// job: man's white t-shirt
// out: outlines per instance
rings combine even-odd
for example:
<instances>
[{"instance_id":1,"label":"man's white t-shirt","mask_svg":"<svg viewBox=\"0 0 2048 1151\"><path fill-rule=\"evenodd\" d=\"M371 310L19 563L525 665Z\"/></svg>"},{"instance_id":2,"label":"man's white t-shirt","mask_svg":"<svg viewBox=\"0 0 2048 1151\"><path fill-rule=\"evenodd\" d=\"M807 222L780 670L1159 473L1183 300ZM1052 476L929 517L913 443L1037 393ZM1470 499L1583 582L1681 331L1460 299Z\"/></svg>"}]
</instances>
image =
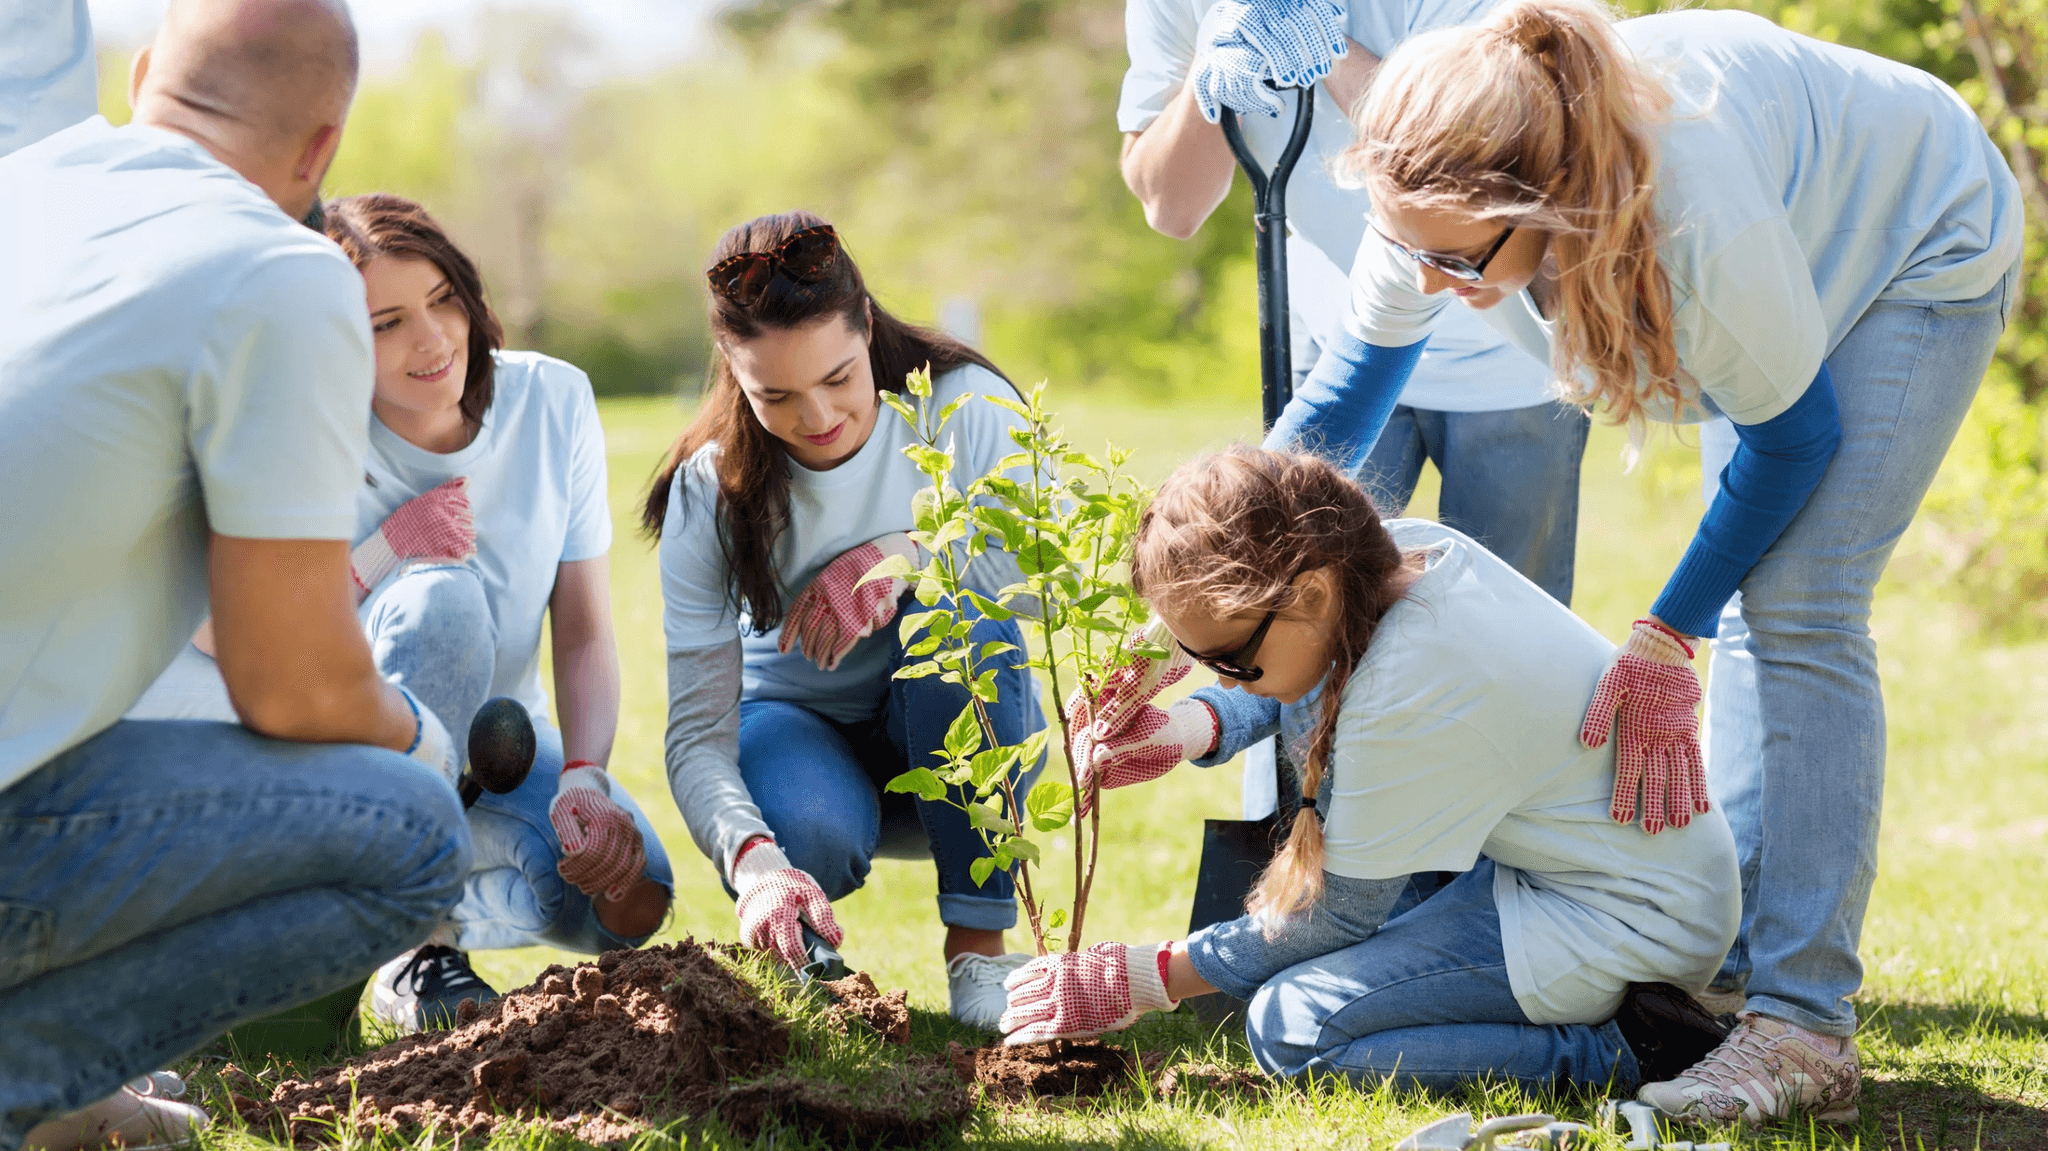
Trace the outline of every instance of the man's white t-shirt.
<instances>
[{"instance_id":1,"label":"man's white t-shirt","mask_svg":"<svg viewBox=\"0 0 2048 1151\"><path fill-rule=\"evenodd\" d=\"M1534 406L1554 399L1548 358L1533 360L1475 315L1446 316L1435 331L1400 400L1406 406L1439 411L1492 411ZM1288 226L1347 270L1365 235L1370 203L1365 190L1339 187L1329 164L1353 142L1352 124L1321 83L1316 86L1310 141L1287 186ZM1191 67L1199 22L1215 0L1126 0L1126 33L1131 64L1123 81L1118 112L1119 129L1127 133L1143 132L1181 91ZM1346 19L1349 38L1382 58L1400 42L1418 32L1477 21L1499 0L1353 0ZM1269 171L1291 133L1294 95L1282 94L1289 110L1276 120L1257 113L1240 117L1248 146ZM1336 291L1334 307L1342 308L1344 289L1291 261L1288 287L1303 315L1313 315L1318 307L1311 297Z\"/></svg>"},{"instance_id":2,"label":"man's white t-shirt","mask_svg":"<svg viewBox=\"0 0 2048 1151\"><path fill-rule=\"evenodd\" d=\"M716 446L711 444L676 470L659 550L664 595L666 640L670 652L706 648L742 636L744 657L742 698L795 701L841 723L871 718L883 699L894 631L889 628L858 643L833 672L821 671L797 649L778 653L779 629L757 636L737 597L722 545L717 511ZM850 459L828 471L814 471L790 461L790 519L772 553L785 609L824 567L844 553L881 536L913 530L912 500L927 480L901 450L916 440L911 429L895 412L883 406L868 440ZM1019 416L978 396L1017 397L1011 384L979 365L967 364L937 375L928 404L938 407L972 394L953 416L944 433L956 456L951 482L962 491L1017 449L1008 433L1024 426ZM991 549L968 568L966 584L989 598L1022 576L1009 554ZM1031 478L1027 467L1006 473L1023 483Z\"/></svg>"},{"instance_id":3,"label":"man's white t-shirt","mask_svg":"<svg viewBox=\"0 0 2048 1151\"><path fill-rule=\"evenodd\" d=\"M94 37L86 0L30 0L0 6L0 158L92 116L97 110L97 78Z\"/></svg>"},{"instance_id":4,"label":"man's white t-shirt","mask_svg":"<svg viewBox=\"0 0 2048 1151\"><path fill-rule=\"evenodd\" d=\"M2021 253L2022 221L2017 182L1968 105L1941 80L1909 66L1786 31L1759 16L1733 11L1683 11L1622 21L1618 35L1674 97L1669 119L1658 127L1657 211L1664 233L1658 254L1670 282L1681 379L1738 424L1757 424L1783 413L1805 392L1826 357L1874 301L1970 301L1992 290ZM1406 257L1369 235L1352 266L1351 334L1375 346L1404 347L1425 335L1438 317L1467 311L1417 291ZM1553 328L1525 291L1483 313L1528 351L1548 358ZM1651 408L1652 418L1673 418L1661 403Z\"/></svg>"},{"instance_id":5,"label":"man's white t-shirt","mask_svg":"<svg viewBox=\"0 0 2048 1151\"><path fill-rule=\"evenodd\" d=\"M348 539L362 473L373 362L362 279L334 244L285 216L266 195L184 136L141 125L115 128L96 116L0 159L0 486L14 502L0 565L0 789L114 722L169 663L207 612L207 533L263 539Z\"/></svg>"},{"instance_id":6,"label":"man's white t-shirt","mask_svg":"<svg viewBox=\"0 0 2048 1151\"><path fill-rule=\"evenodd\" d=\"M478 550L471 566L478 571L497 630L497 659L489 693L519 699L537 724L550 723L548 698L539 675L540 632L560 564L604 556L612 541L604 438L588 376L571 364L536 352L498 352L493 397L476 438L465 448L446 454L419 449L370 416L370 451L366 468L357 478L354 543L368 537L401 505L455 477L467 476ZM129 714L130 718L232 718L216 663L189 645ZM365 621L403 567L367 596L360 609Z\"/></svg>"},{"instance_id":7,"label":"man's white t-shirt","mask_svg":"<svg viewBox=\"0 0 2048 1151\"><path fill-rule=\"evenodd\" d=\"M1531 1022L1586 1022L1610 1017L1629 981L1668 981L1697 992L1711 980L1738 931L1741 891L1732 834L1718 809L1654 836L1610 818L1614 746L1588 750L1577 738L1584 709L1615 651L1612 644L1502 561L1458 531L1427 520L1395 520L1387 525L1403 551L1429 553L1426 571L1385 617L1346 689L1335 736L1324 867L1333 874L1362 879L1390 878L1419 871L1466 871L1483 855L1496 863L1495 890L1511 987Z\"/></svg>"}]
</instances>

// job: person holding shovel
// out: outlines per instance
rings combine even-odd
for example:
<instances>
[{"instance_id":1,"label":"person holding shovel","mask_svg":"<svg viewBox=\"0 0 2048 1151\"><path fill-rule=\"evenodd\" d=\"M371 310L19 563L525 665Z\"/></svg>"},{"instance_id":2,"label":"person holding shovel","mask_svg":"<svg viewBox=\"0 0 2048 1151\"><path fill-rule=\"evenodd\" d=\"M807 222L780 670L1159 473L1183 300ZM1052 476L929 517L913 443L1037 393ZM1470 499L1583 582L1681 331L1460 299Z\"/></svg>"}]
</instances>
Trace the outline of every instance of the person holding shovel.
<instances>
[{"instance_id":1,"label":"person holding shovel","mask_svg":"<svg viewBox=\"0 0 2048 1151\"><path fill-rule=\"evenodd\" d=\"M1420 520L1383 521L1361 487L1320 457L1240 447L1184 465L1167 480L1139 522L1132 562L1133 587L1151 604L1175 654L1156 677L1111 686L1098 703L1098 736L1083 772L1111 788L1162 776L1191 750L1235 753L1248 733L1209 728L1204 746L1185 750L1157 737L1170 719L1148 699L1198 661L1247 693L1295 704L1320 687L1313 725L1297 755L1304 768L1302 803L1287 844L1263 874L1243 916L1159 945L1105 944L1035 960L1011 976L1003 1027L1011 1044L1097 1035L1217 989L1250 1001L1246 1033L1259 1066L1277 1076L1317 1073L1446 1089L1502 1078L1526 1087L1635 1085L1675 1074L1714 1048L1727 1030L1687 995L1710 979L1737 930L1740 901L1733 840L1718 811L1700 816L1686 835L1649 836L1606 817L1616 752L1578 740L1581 701L1614 658L1611 643L1456 528ZM1438 888L1429 875L1460 873Z\"/></svg>"},{"instance_id":2,"label":"person holding shovel","mask_svg":"<svg viewBox=\"0 0 2048 1151\"><path fill-rule=\"evenodd\" d=\"M1237 167L1218 122L1221 108L1235 109L1252 153L1269 166L1284 148L1295 95L1268 86L1302 84L1315 105L1307 150L1287 183L1287 219L1294 241L1287 271L1295 322L1316 350L1339 342L1345 277L1365 235L1371 205L1364 191L1339 186L1330 167L1352 140L1349 112L1366 89L1382 57L1411 34L1479 19L1497 0L1233 0L1127 0L1126 22L1129 57L1117 114L1124 139L1122 173L1154 229L1178 239L1192 237L1224 199ZM1440 472L1439 519L1473 536L1567 606L1572 596L1580 471L1590 423L1579 408L1558 402L1547 364L1513 345L1475 314L1448 316L1435 332L1378 441L1363 458L1345 460L1388 507L1405 507L1427 461ZM1315 362L1302 355L1297 370Z\"/></svg>"},{"instance_id":3,"label":"person holding shovel","mask_svg":"<svg viewBox=\"0 0 2048 1151\"><path fill-rule=\"evenodd\" d=\"M1417 36L1388 57L1363 103L1343 166L1372 193L1375 229L1353 264L1349 354L1325 357L1273 431L1272 443L1367 445L1394 406L1449 293L1487 315L1640 438L1647 423L1725 414L1738 440L1689 549L1591 698L1581 738L1619 746L1612 816L1656 832L1708 810L1695 710L1701 694L1690 656L1739 589L1762 736L1715 791L1749 793L1735 832L1744 854L1745 926L1722 984L1748 993L1739 1028L1708 1061L1642 1096L1666 1112L1721 1120L1855 1114L1857 943L1873 879L1885 755L1883 703L1868 622L1873 589L1967 410L2012 308L2023 234L2018 186L2002 155L1956 92L1916 69L1797 35L1743 12L1679 12L1614 22L1605 10L1566 0L1509 0L1480 24ZM1775 1073L1789 1059L1806 1074Z\"/></svg>"},{"instance_id":4,"label":"person holding shovel","mask_svg":"<svg viewBox=\"0 0 2048 1151\"><path fill-rule=\"evenodd\" d=\"M607 554L611 539L604 440L589 379L572 365L537 353L505 351L476 266L422 206L400 196L352 196L326 205L325 230L355 265L368 298L376 371L369 421L370 452L356 492L356 541L349 565L360 618L383 676L409 689L452 730L465 733L488 696L507 696L525 708L536 738L536 757L523 783L506 795L484 791L467 813L475 851L462 899L428 941L387 961L372 980L371 1011L406 1030L451 1023L463 1001L488 1002L498 994L470 968L468 951L545 944L590 954L643 944L666 916L673 885L667 858L646 816L607 770L619 707L619 676L610 613ZM232 719L204 628L130 713L130 717ZM538 664L543 620L549 622L559 731L551 722Z\"/></svg>"},{"instance_id":5,"label":"person holding shovel","mask_svg":"<svg viewBox=\"0 0 2048 1151\"><path fill-rule=\"evenodd\" d=\"M713 350L709 394L649 488L642 524L659 538L671 693L667 753L672 789L693 837L735 897L742 939L801 969L813 962L806 931L835 946L843 939L829 903L861 887L877 852L905 850L935 863L952 1016L991 1030L1004 1006L1003 979L1029 956L1004 953L1003 932L1017 921L1012 878L1002 869L977 885L970 871L988 849L959 808L882 790L896 775L931 762L969 695L937 678L894 679L911 641L891 622L907 599L904 580L863 580L885 556L915 557L913 502L925 479L903 452L913 431L880 403L881 391L902 392L908 372L930 368L933 406L959 405L946 431L960 489L1011 455L1018 416L973 396L1015 397L1015 390L986 358L955 339L901 322L878 304L830 224L806 212L789 212L743 223L723 236L708 265ZM998 703L986 709L998 743L1017 744L1044 727L1034 680L1022 667L997 672ZM968 567L967 583L988 598L1022 577L1013 557L993 548ZM981 618L971 626L973 643L1024 644L1016 621ZM1040 766L1020 765L1020 794Z\"/></svg>"}]
</instances>

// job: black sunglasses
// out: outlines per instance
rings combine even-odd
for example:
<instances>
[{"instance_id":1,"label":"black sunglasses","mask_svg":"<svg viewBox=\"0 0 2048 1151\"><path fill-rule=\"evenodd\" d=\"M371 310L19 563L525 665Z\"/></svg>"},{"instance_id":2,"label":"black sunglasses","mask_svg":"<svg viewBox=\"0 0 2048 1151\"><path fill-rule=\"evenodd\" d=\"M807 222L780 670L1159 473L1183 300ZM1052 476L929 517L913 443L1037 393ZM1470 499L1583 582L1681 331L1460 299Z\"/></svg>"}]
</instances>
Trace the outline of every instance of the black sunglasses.
<instances>
[{"instance_id":1,"label":"black sunglasses","mask_svg":"<svg viewBox=\"0 0 2048 1151\"><path fill-rule=\"evenodd\" d=\"M833 227L826 223L798 231L773 249L738 254L721 261L708 271L710 287L726 300L742 307L750 307L759 300L777 271L797 282L807 284L820 282L828 276L836 265L839 249Z\"/></svg>"},{"instance_id":2,"label":"black sunglasses","mask_svg":"<svg viewBox=\"0 0 2048 1151\"><path fill-rule=\"evenodd\" d=\"M1508 226L1475 264L1460 257L1411 250L1375 226L1371 225L1373 231L1388 243L1413 260L1461 281L1474 282L1482 280L1486 269L1516 229L1514 225Z\"/></svg>"},{"instance_id":3,"label":"black sunglasses","mask_svg":"<svg viewBox=\"0 0 2048 1151\"><path fill-rule=\"evenodd\" d=\"M1176 637L1176 643L1184 653L1201 665L1225 677L1243 682L1255 682L1263 676L1263 669L1248 662L1256 657L1259 648L1277 614L1278 608L1267 612L1255 630L1245 642L1233 650L1213 656L1196 652Z\"/></svg>"}]
</instances>

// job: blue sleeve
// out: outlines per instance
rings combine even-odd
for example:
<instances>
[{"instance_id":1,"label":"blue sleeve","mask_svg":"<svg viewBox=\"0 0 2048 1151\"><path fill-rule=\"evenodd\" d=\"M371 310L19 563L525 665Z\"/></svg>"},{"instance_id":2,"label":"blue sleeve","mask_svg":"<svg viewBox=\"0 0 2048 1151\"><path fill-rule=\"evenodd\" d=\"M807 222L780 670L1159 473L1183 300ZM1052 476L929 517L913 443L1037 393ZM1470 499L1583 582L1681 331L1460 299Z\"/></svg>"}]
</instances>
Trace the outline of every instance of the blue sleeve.
<instances>
[{"instance_id":1,"label":"blue sleeve","mask_svg":"<svg viewBox=\"0 0 2048 1151\"><path fill-rule=\"evenodd\" d=\"M1192 692L1191 697L1208 705L1218 718L1219 736L1215 754L1191 761L1200 768L1213 767L1228 761L1246 748L1279 731L1280 704L1275 700L1250 694L1238 689L1211 685Z\"/></svg>"},{"instance_id":2,"label":"blue sleeve","mask_svg":"<svg viewBox=\"0 0 2048 1151\"><path fill-rule=\"evenodd\" d=\"M1269 449L1309 451L1323 456L1348 472L1355 471L1368 457L1420 358L1427 339L1397 349L1372 345L1343 331L1329 342L1301 388L1297 390L1263 444Z\"/></svg>"},{"instance_id":3,"label":"blue sleeve","mask_svg":"<svg viewBox=\"0 0 2048 1151\"><path fill-rule=\"evenodd\" d=\"M1269 937L1266 925L1249 915L1202 928L1189 936L1186 949L1198 975L1218 990L1248 1001L1270 978L1299 963L1338 951L1372 937L1383 925L1411 880L1409 875L1380 879L1355 879L1324 872L1324 895L1305 916L1280 923Z\"/></svg>"},{"instance_id":4,"label":"blue sleeve","mask_svg":"<svg viewBox=\"0 0 2048 1151\"><path fill-rule=\"evenodd\" d=\"M1828 368L1824 362L1811 385L1791 407L1772 419L1753 425L1734 425L1740 443L1720 478L1720 491L1702 519L1690 546L1653 607L1652 613L1683 635L1712 636L1718 615L1753 566L1776 541L1817 487L1841 441L1841 420Z\"/></svg>"}]
</instances>

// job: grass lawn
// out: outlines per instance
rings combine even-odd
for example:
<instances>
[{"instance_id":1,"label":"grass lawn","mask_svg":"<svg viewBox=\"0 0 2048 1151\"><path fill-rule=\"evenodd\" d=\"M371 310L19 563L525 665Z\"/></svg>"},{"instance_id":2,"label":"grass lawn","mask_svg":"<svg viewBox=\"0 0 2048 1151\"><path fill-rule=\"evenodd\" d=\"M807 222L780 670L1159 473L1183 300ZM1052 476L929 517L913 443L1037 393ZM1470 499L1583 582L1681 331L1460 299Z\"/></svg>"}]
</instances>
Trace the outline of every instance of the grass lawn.
<instances>
[{"instance_id":1,"label":"grass lawn","mask_svg":"<svg viewBox=\"0 0 2048 1151\"><path fill-rule=\"evenodd\" d=\"M1890 707L1890 769L1880 873L1864 934L1863 1122L1855 1129L1680 1132L1680 1138L1734 1140L1744 1147L2048 1148L2048 851L2048 646L1982 647L1935 588L1893 578L1881 590L1875 621ZM1161 1104L1136 1096L1089 1110L985 1108L966 1134L968 1142L998 1146L1386 1147L1423 1122L1466 1107L1495 1114L1540 1107L1585 1121L1591 1097L1532 1100L1498 1089L1455 1098L1327 1085L1283 1087L1262 1103ZM696 851L668 794L662 760L666 694L659 587L653 550L631 532L638 491L686 414L672 401L606 402L616 524L612 586L624 669L624 704L612 769L647 808L677 869L676 913L662 937L734 938L734 918L711 865ZM1654 596L1700 513L1696 453L1660 435L1633 474L1621 470L1619 433L1598 429L1586 459L1575 608L1605 634L1618 639ZM1203 818L1237 816L1239 771L1233 766L1206 771L1187 767L1152 785L1111 795L1105 806L1105 861L1088 918L1091 939L1160 940L1185 933ZM848 961L884 986L911 990L917 1046L941 1048L948 1037L979 1041L948 1022L932 872L926 864L880 860L864 889L837 906ZM1134 466L1155 481L1192 452L1254 433L1254 403L1154 405L1053 397L1080 447L1111 439L1136 451ZM1188 1016L1143 1023L1132 1036L1145 1044L1205 1047L1222 1059L1246 1060L1241 1040L1203 1034ZM546 964L576 959L544 948L475 954L476 968L501 990L526 983ZM1909 534L1894 571L1913 571L1916 537ZM220 1130L208 1145L247 1145L252 1135ZM1426 487L1410 511L1428 515L1435 497ZM797 1146L787 1133L762 1145Z\"/></svg>"}]
</instances>

